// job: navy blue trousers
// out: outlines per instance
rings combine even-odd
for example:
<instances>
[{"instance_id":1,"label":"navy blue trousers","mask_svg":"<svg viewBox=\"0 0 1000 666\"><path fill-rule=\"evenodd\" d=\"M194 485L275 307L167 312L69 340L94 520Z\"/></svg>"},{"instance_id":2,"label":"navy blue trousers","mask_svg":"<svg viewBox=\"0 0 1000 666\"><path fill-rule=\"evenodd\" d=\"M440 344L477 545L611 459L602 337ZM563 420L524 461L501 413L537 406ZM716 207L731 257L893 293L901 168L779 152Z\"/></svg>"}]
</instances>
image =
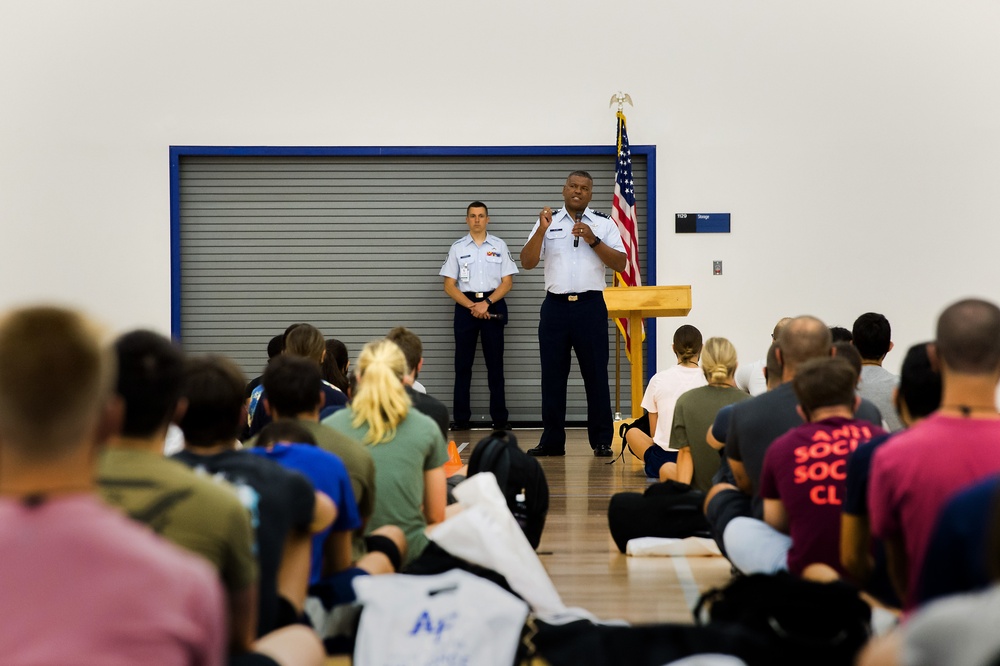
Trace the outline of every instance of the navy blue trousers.
<instances>
[{"instance_id":1,"label":"navy blue trousers","mask_svg":"<svg viewBox=\"0 0 1000 666\"><path fill-rule=\"evenodd\" d=\"M477 346L477 339L481 338L490 395L490 415L496 425L506 424L509 419L505 398L505 386L503 362L504 348L504 327L507 321L508 309L504 299L500 299L489 308L489 312L504 315L502 320L486 320L473 317L468 310L456 303L454 317L455 355L455 379L453 399L453 417L456 422L470 421L471 415L470 395L473 365Z\"/></svg>"},{"instance_id":2,"label":"navy blue trousers","mask_svg":"<svg viewBox=\"0 0 1000 666\"><path fill-rule=\"evenodd\" d=\"M564 450L566 439L565 429L567 402L567 385L571 363L571 349L576 355L583 379L587 401L588 436L591 447L610 446L613 434L613 421L608 374L609 350L608 319L607 309L601 292L585 292L578 301L571 302L554 295L547 295L541 307L538 332L541 366L542 410L543 432L539 442L542 447L554 451Z\"/></svg>"}]
</instances>

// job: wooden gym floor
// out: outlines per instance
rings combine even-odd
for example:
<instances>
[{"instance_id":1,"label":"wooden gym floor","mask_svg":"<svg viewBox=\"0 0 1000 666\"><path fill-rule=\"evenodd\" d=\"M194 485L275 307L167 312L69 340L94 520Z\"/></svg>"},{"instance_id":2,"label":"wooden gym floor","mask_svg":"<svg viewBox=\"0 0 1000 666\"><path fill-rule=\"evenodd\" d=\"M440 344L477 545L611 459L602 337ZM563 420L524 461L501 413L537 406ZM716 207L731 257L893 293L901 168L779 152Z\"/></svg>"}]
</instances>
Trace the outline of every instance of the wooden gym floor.
<instances>
[{"instance_id":1,"label":"wooden gym floor","mask_svg":"<svg viewBox=\"0 0 1000 666\"><path fill-rule=\"evenodd\" d=\"M565 457L538 458L545 472L550 492L550 507L538 554L566 606L584 608L603 620L620 619L635 624L663 622L692 622L691 610L700 592L727 583L730 577L730 565L723 557L630 557L620 553L611 538L607 521L607 510L610 497L617 492L629 491L642 492L648 484L639 462L628 452L613 464L608 464L611 459L593 457L584 429L572 429L567 431L567 453ZM460 454L465 462L477 442L489 434L488 429L449 433L457 443L471 442ZM521 450L533 447L537 443L541 430L515 429ZM613 447L616 457L620 449L619 441Z\"/></svg>"},{"instance_id":2,"label":"wooden gym floor","mask_svg":"<svg viewBox=\"0 0 1000 666\"><path fill-rule=\"evenodd\" d=\"M730 564L722 557L630 557L620 553L611 538L607 522L607 510L610 497L617 492L629 491L642 492L648 484L639 462L628 451L623 458L609 465L610 458L594 458L588 443L585 429L569 429L567 433L567 456L538 459L544 469L550 490L550 507L538 554L566 606L584 608L601 620L624 620L632 624L673 622L692 623L691 611L701 591L727 583L730 578ZM448 433L457 444L470 443L461 453L462 460L467 463L473 447L491 431L483 429ZM514 429L521 450L536 446L541 429ZM348 656L328 657L327 666L340 666L352 663ZM612 449L618 456L621 446L617 440Z\"/></svg>"}]
</instances>

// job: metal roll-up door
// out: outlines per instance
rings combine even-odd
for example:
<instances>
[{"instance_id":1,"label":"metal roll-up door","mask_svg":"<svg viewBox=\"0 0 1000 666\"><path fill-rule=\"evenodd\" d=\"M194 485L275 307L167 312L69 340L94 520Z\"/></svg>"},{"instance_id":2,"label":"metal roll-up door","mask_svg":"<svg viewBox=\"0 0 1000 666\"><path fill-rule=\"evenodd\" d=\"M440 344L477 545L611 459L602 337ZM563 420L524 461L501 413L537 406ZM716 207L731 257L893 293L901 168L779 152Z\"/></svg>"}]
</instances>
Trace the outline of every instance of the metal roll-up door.
<instances>
[{"instance_id":1,"label":"metal roll-up door","mask_svg":"<svg viewBox=\"0 0 1000 666\"><path fill-rule=\"evenodd\" d=\"M184 155L179 158L180 333L185 350L226 354L236 360L250 377L260 374L265 363L267 341L293 322L309 322L346 344L353 360L366 342L383 336L399 324L413 329L423 340L425 364L419 378L431 394L451 406L453 385L452 301L444 292L438 272L451 244L468 231L463 219L468 202L479 199L490 207L489 231L507 241L515 262L542 205L562 207L561 188L569 171L587 169L595 177L593 208L610 213L615 156L492 155L400 156L278 155ZM505 373L511 421L522 426L540 422L540 371L537 338L538 311L545 291L541 267L516 274L508 303L510 314L506 334ZM645 284L647 166L645 155L633 155L643 276ZM480 353L473 371L473 421L489 421L486 371ZM575 359L568 389L568 420L584 423L587 405ZM622 358L622 413L630 414L628 362ZM614 382L614 349L609 374ZM609 321L612 344L615 330Z\"/></svg>"}]
</instances>

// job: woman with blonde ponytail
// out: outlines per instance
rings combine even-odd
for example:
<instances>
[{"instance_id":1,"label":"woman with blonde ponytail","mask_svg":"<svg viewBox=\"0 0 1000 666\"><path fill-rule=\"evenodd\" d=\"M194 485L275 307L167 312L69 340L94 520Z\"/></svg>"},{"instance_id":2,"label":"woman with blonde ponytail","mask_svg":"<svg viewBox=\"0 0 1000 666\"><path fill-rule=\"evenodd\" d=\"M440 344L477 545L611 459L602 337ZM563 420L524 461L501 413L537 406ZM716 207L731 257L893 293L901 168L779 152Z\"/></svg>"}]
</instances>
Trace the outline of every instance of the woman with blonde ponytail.
<instances>
[{"instance_id":1,"label":"woman with blonde ponytail","mask_svg":"<svg viewBox=\"0 0 1000 666\"><path fill-rule=\"evenodd\" d=\"M645 432L639 427L627 429L625 439L632 453L644 462L647 477L663 479L663 466L670 464L670 469L676 469L677 451L669 449L669 445L675 404L680 395L689 390L706 384L705 377L698 367L698 360L702 351L702 335L696 327L685 324L676 330L673 339L673 349L677 363L666 370L658 372L650 379L641 405L649 414L649 431Z\"/></svg>"},{"instance_id":2,"label":"woman with blonde ponytail","mask_svg":"<svg viewBox=\"0 0 1000 666\"><path fill-rule=\"evenodd\" d=\"M366 344L357 362L358 386L350 405L324 420L324 424L365 444L375 462L376 501L374 511L365 529L370 532L384 525L397 525L404 531L407 541L406 563L418 556L429 543L424 532L428 525L443 521L446 502L446 479L443 467L448 458L446 445L437 424L430 418L413 409L402 382L407 370L405 357L399 347L387 339Z\"/></svg>"},{"instance_id":3,"label":"woman with blonde ponytail","mask_svg":"<svg viewBox=\"0 0 1000 666\"><path fill-rule=\"evenodd\" d=\"M714 337L705 342L701 357L701 368L708 385L686 392L677 400L670 442L672 447L680 450L674 478L707 492L712 484L712 478L720 466L720 453L707 443L706 436L719 410L724 406L751 398L748 394L735 387L734 374L737 367L737 353L731 342L725 338Z\"/></svg>"}]
</instances>

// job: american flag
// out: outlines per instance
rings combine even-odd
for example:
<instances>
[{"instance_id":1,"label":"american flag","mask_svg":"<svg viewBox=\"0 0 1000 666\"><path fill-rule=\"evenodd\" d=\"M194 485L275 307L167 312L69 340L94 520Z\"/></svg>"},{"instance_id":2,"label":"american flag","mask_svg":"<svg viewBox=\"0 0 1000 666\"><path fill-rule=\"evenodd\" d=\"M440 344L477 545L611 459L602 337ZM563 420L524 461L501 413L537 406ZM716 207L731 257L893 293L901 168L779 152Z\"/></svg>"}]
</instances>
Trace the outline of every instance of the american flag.
<instances>
[{"instance_id":1,"label":"american flag","mask_svg":"<svg viewBox=\"0 0 1000 666\"><path fill-rule=\"evenodd\" d=\"M618 227L627 254L627 264L624 271L616 274L619 283L626 286L642 286L638 258L637 221L631 154L626 129L626 118L620 110L617 115L617 153L616 178L611 217ZM629 328L629 319L619 317L617 324L625 339L627 356L631 359L631 340ZM639 345L644 338L644 329L639 334Z\"/></svg>"}]
</instances>

